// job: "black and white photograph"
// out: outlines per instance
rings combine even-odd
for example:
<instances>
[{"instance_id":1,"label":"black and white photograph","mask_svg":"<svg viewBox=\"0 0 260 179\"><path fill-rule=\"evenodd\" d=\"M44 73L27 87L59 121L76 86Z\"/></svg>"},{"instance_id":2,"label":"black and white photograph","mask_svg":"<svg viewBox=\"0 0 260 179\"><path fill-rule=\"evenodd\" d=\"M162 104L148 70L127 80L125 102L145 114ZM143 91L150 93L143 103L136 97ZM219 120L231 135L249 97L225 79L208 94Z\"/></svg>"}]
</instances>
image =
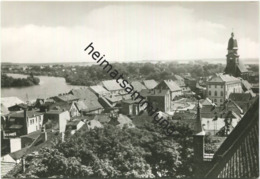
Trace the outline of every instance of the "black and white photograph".
<instances>
[{"instance_id":1,"label":"black and white photograph","mask_svg":"<svg viewBox=\"0 0 260 179\"><path fill-rule=\"evenodd\" d=\"M1 0L1 7L1 145L1 178L136 178L198 178L202 179L223 178L259 178L259 57L260 53L259 38L259 1L91 1L49 0L45 1Z\"/></svg>"}]
</instances>

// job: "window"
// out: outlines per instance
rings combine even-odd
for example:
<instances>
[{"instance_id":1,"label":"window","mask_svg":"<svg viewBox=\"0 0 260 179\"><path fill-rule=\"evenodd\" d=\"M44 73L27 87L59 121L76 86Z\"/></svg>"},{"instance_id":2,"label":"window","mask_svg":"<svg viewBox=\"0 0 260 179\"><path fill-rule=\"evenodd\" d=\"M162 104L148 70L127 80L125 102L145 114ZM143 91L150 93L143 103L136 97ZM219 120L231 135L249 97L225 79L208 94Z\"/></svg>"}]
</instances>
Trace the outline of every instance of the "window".
<instances>
[{"instance_id":1,"label":"window","mask_svg":"<svg viewBox=\"0 0 260 179\"><path fill-rule=\"evenodd\" d=\"M220 99L220 103L224 102L222 101L224 100Z\"/></svg>"},{"instance_id":2,"label":"window","mask_svg":"<svg viewBox=\"0 0 260 179\"><path fill-rule=\"evenodd\" d=\"M223 96L224 95L222 90L221 92L221 96Z\"/></svg>"},{"instance_id":3,"label":"window","mask_svg":"<svg viewBox=\"0 0 260 179\"><path fill-rule=\"evenodd\" d=\"M215 88L217 88L217 85L215 85Z\"/></svg>"},{"instance_id":4,"label":"window","mask_svg":"<svg viewBox=\"0 0 260 179\"><path fill-rule=\"evenodd\" d=\"M217 99L214 99L214 102L217 102Z\"/></svg>"},{"instance_id":5,"label":"window","mask_svg":"<svg viewBox=\"0 0 260 179\"><path fill-rule=\"evenodd\" d=\"M215 96L217 96L217 91L215 91Z\"/></svg>"},{"instance_id":6,"label":"window","mask_svg":"<svg viewBox=\"0 0 260 179\"><path fill-rule=\"evenodd\" d=\"M209 96L211 96L211 91L209 91Z\"/></svg>"}]
</instances>

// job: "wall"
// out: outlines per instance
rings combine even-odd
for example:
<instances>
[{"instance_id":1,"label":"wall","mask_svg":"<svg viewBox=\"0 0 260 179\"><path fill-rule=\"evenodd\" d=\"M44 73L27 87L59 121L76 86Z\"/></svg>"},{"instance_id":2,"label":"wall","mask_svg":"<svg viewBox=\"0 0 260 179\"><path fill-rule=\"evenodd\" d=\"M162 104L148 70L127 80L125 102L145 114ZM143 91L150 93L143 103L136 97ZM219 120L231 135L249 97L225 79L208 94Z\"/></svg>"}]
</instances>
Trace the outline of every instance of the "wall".
<instances>
[{"instance_id":1,"label":"wall","mask_svg":"<svg viewBox=\"0 0 260 179\"><path fill-rule=\"evenodd\" d=\"M21 149L21 139L19 138L13 138L15 139L10 139L10 153L17 151Z\"/></svg>"},{"instance_id":2,"label":"wall","mask_svg":"<svg viewBox=\"0 0 260 179\"><path fill-rule=\"evenodd\" d=\"M43 115L38 115L40 116L37 116L30 118L27 119L27 134L28 134L35 131L40 130L41 130L41 126L43 125Z\"/></svg>"}]
</instances>

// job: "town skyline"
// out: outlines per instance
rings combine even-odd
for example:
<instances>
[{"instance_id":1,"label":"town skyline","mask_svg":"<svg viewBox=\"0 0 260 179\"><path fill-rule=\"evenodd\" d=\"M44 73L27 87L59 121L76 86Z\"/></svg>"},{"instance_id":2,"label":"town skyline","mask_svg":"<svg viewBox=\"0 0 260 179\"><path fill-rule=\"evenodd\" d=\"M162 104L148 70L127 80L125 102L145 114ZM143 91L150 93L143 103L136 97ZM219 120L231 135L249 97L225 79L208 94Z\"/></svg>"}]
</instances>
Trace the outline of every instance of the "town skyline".
<instances>
[{"instance_id":1,"label":"town skyline","mask_svg":"<svg viewBox=\"0 0 260 179\"><path fill-rule=\"evenodd\" d=\"M93 41L97 47L106 55L108 60L120 62L140 60L144 61L148 60L179 61L179 62L204 59L224 59L227 52L227 43L233 30L235 34L235 37L238 41L238 53L241 59L255 58L257 62L259 56L258 49L259 45L258 38L258 2L184 2L128 2L124 3L120 2L76 2L3 2L2 7L2 62L27 63L92 62L84 53L85 47L89 41ZM18 7L20 11L15 11Z\"/></svg>"}]
</instances>

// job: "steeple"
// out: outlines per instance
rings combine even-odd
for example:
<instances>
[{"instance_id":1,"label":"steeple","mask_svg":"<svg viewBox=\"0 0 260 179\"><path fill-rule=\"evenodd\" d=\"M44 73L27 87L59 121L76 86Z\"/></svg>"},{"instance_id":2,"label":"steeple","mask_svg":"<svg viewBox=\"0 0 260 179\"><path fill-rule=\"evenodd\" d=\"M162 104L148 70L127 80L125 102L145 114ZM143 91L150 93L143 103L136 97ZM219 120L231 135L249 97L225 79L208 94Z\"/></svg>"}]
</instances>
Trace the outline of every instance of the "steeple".
<instances>
[{"instance_id":1,"label":"steeple","mask_svg":"<svg viewBox=\"0 0 260 179\"><path fill-rule=\"evenodd\" d=\"M195 132L194 130L196 136L197 135L205 135L205 132L202 127L201 121L200 106L200 102L199 104L200 97L198 97L197 112L197 114L195 126Z\"/></svg>"},{"instance_id":2,"label":"steeple","mask_svg":"<svg viewBox=\"0 0 260 179\"><path fill-rule=\"evenodd\" d=\"M231 36L228 42L228 49L227 47L228 53L233 52L235 52L235 54L238 49L237 41L234 37L234 33L232 31Z\"/></svg>"}]
</instances>

